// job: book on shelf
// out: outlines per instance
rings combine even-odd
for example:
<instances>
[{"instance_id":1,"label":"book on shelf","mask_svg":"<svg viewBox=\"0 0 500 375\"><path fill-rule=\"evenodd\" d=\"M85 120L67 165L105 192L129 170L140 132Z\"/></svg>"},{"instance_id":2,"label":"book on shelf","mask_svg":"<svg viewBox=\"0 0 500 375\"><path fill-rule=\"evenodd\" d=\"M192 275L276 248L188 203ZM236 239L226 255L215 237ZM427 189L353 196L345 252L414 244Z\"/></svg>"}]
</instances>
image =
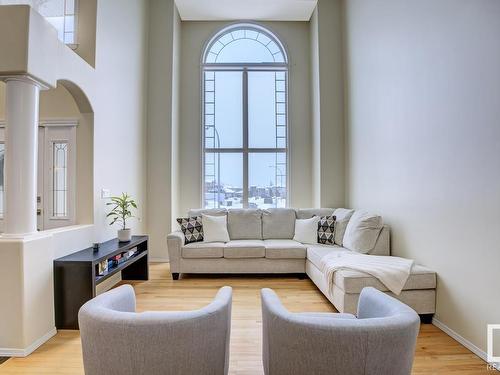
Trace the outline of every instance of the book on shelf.
<instances>
[{"instance_id":1,"label":"book on shelf","mask_svg":"<svg viewBox=\"0 0 500 375\"><path fill-rule=\"evenodd\" d=\"M118 266L138 254L139 251L138 251L137 247L136 247L129 250L113 256L102 262L107 262L107 266L106 270L109 270Z\"/></svg>"},{"instance_id":2,"label":"book on shelf","mask_svg":"<svg viewBox=\"0 0 500 375\"><path fill-rule=\"evenodd\" d=\"M106 260L102 260L104 261L99 262L98 267L98 272L97 272L99 276L101 276L105 274L107 272L108 268L108 261Z\"/></svg>"}]
</instances>

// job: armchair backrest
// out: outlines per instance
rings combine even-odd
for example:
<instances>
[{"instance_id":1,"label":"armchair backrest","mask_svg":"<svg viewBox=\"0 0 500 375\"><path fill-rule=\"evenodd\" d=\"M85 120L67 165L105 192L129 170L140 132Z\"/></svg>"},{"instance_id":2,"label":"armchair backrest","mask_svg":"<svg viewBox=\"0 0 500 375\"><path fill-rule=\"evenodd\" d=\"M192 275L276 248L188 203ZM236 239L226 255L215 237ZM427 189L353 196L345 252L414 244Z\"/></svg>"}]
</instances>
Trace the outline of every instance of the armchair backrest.
<instances>
[{"instance_id":1,"label":"armchair backrest","mask_svg":"<svg viewBox=\"0 0 500 375\"><path fill-rule=\"evenodd\" d=\"M282 305L275 293L269 289L262 289L263 329L263 360L265 373L269 375L283 375L293 373L323 373L331 375L354 374L406 375L411 373L417 335L419 328L419 317L413 310L391 297L372 288L365 288L360 297L360 308L361 316L356 319L344 319L340 317L290 313ZM366 307L375 301L376 307L372 309Z\"/></svg>"},{"instance_id":2,"label":"armchair backrest","mask_svg":"<svg viewBox=\"0 0 500 375\"><path fill-rule=\"evenodd\" d=\"M187 312L135 312L135 298L133 288L129 285L124 285L100 295L83 305L79 312L79 321L85 370L86 374L98 375L111 374L131 375L136 374L193 374L198 373L227 374L229 361L229 345L232 290L229 286L221 288L212 303L201 309Z\"/></svg>"}]
</instances>

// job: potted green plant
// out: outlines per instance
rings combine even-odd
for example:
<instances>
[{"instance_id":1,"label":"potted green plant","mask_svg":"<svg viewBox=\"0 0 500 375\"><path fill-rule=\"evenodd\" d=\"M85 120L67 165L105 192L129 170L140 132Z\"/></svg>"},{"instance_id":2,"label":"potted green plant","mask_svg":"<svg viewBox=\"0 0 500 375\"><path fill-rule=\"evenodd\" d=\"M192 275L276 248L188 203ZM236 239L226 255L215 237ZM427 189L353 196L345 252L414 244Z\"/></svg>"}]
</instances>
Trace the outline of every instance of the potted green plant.
<instances>
[{"instance_id":1,"label":"potted green plant","mask_svg":"<svg viewBox=\"0 0 500 375\"><path fill-rule=\"evenodd\" d=\"M132 209L137 209L137 204L127 193L123 193L119 196L114 196L110 198L111 202L107 203L108 206L113 206L110 211L106 216L111 219L110 225L114 225L115 223L119 223L121 225L121 229L119 229L117 234L119 242L127 242L131 240L131 229L127 227L127 219L133 218Z\"/></svg>"}]
</instances>

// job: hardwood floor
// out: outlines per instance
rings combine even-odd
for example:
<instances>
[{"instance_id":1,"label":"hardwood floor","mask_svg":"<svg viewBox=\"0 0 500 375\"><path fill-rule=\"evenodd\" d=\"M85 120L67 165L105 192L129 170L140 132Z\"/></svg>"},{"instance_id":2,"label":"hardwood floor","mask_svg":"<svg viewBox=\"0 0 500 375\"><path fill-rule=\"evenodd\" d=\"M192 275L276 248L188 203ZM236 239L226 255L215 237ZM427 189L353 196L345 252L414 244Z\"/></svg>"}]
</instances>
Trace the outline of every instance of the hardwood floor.
<instances>
[{"instance_id":1,"label":"hardwood floor","mask_svg":"<svg viewBox=\"0 0 500 375\"><path fill-rule=\"evenodd\" d=\"M150 280L146 282L133 282L137 297L137 307L139 311L150 310L187 310L199 308L211 301L217 289L225 285L233 286L232 330L231 338L230 375L257 375L263 373L261 363L261 331L260 288L267 287L274 289L288 309L295 312L324 312L335 311L333 307L309 279L300 280L296 277L242 276L186 276L178 281L172 281L168 264L151 264L150 269ZM486 364L467 349L434 326L429 324L421 326L413 370L413 374L454 374L459 375L492 373L487 371ZM80 339L78 331L59 331L58 334L26 358L13 358L0 365L0 374L83 374Z\"/></svg>"}]
</instances>

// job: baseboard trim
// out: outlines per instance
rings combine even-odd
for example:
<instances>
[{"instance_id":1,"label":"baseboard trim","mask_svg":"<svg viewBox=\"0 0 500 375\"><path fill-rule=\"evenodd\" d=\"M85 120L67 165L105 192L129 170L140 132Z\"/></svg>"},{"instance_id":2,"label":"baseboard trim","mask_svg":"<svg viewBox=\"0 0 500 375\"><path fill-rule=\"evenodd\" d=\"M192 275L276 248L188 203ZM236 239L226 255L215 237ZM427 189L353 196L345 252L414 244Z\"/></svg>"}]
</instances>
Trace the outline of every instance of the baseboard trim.
<instances>
[{"instance_id":1,"label":"baseboard trim","mask_svg":"<svg viewBox=\"0 0 500 375\"><path fill-rule=\"evenodd\" d=\"M150 263L169 263L169 259L168 258L158 257L150 257L149 260Z\"/></svg>"},{"instance_id":2,"label":"baseboard trim","mask_svg":"<svg viewBox=\"0 0 500 375\"><path fill-rule=\"evenodd\" d=\"M431 323L457 341L487 363L487 353L465 338L437 319L433 318Z\"/></svg>"},{"instance_id":3,"label":"baseboard trim","mask_svg":"<svg viewBox=\"0 0 500 375\"><path fill-rule=\"evenodd\" d=\"M55 327L41 337L36 340L26 348L22 349L10 348L0 348L0 357L25 357L29 355L51 338L57 333L57 329Z\"/></svg>"}]
</instances>

